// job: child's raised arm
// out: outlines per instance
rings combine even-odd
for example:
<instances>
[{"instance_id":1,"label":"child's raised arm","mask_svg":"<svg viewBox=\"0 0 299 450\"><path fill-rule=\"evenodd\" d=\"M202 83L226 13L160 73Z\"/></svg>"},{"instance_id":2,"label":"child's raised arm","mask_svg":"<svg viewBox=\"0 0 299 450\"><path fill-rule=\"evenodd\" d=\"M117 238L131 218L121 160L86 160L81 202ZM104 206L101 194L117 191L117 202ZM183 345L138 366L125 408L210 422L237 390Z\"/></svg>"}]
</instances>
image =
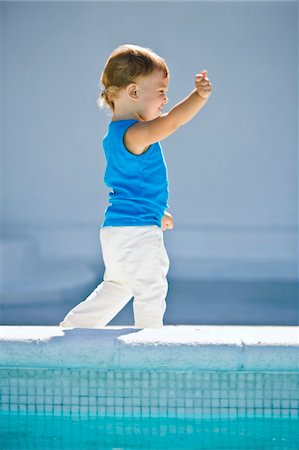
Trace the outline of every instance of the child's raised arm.
<instances>
[{"instance_id":1,"label":"child's raised arm","mask_svg":"<svg viewBox=\"0 0 299 450\"><path fill-rule=\"evenodd\" d=\"M137 154L143 153L144 149L153 143L164 139L170 135L179 127L192 119L206 103L212 91L212 87L211 83L207 77L207 71L203 70L199 75L196 75L195 82L196 87L187 97L172 108L168 113L164 113L159 117L150 121L139 122L129 127L124 136L124 142L127 148Z\"/></svg>"}]
</instances>

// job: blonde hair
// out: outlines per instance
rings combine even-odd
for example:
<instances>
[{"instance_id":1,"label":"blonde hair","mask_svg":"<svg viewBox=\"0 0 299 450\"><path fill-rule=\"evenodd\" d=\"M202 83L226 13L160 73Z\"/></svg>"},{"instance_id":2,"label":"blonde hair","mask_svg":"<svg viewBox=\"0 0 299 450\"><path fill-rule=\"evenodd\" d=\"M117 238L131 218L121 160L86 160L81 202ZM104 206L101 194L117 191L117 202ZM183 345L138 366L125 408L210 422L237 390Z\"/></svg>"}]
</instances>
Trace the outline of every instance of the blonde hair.
<instances>
[{"instance_id":1,"label":"blonde hair","mask_svg":"<svg viewBox=\"0 0 299 450\"><path fill-rule=\"evenodd\" d=\"M155 70L163 70L165 77L169 76L169 69L164 59L155 53L152 49L142 47L132 44L124 44L115 49L108 58L101 76L99 85L103 84L104 88L97 100L97 105L101 108L107 107L114 111L114 99L117 98L119 91L127 86L132 82L136 82L139 77L143 77L149 75Z\"/></svg>"}]
</instances>

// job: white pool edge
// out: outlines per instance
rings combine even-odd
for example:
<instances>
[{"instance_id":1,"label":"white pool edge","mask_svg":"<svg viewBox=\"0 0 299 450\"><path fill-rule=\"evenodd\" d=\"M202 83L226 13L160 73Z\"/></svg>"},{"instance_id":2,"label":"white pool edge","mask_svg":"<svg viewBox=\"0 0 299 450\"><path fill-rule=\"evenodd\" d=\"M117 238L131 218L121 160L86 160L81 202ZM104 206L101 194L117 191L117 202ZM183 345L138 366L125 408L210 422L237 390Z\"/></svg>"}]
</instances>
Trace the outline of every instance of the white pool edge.
<instances>
[{"instance_id":1,"label":"white pool edge","mask_svg":"<svg viewBox=\"0 0 299 450\"><path fill-rule=\"evenodd\" d=\"M131 326L107 326L101 329L63 329L58 326L0 326L0 367L41 367L58 368L73 367L82 368L115 369L202 370L215 370L246 371L250 370L277 371L290 371L299 372L299 327L289 326L204 326L172 325L157 329L137 329Z\"/></svg>"}]
</instances>

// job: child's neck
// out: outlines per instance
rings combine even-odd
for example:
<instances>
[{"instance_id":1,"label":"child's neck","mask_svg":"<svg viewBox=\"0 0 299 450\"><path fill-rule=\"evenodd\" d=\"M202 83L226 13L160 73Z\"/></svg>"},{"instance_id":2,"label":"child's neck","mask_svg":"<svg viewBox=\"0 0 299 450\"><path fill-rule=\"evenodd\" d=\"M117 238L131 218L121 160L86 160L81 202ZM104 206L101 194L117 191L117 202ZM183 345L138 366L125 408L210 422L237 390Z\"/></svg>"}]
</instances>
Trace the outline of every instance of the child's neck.
<instances>
[{"instance_id":1,"label":"child's neck","mask_svg":"<svg viewBox=\"0 0 299 450\"><path fill-rule=\"evenodd\" d=\"M141 115L138 110L140 110L140 106L134 103L133 105L132 102L128 102L127 95L125 91L123 91L120 96L120 97L115 99L114 103L114 107L111 121L115 121L126 120L134 119L139 121L143 121L145 120Z\"/></svg>"}]
</instances>

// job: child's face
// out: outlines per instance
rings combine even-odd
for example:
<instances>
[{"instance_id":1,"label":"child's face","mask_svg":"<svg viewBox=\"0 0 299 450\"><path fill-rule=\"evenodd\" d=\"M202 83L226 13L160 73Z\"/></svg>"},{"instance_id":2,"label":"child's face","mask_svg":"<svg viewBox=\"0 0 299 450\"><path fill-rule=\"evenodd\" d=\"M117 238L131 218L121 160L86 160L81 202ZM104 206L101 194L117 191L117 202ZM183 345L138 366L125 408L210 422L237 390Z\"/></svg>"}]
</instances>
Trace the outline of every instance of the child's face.
<instances>
[{"instance_id":1,"label":"child's face","mask_svg":"<svg viewBox=\"0 0 299 450\"><path fill-rule=\"evenodd\" d=\"M168 99L166 95L169 85L169 77L164 78L164 72L156 70L149 75L145 77L140 78L136 84L137 86L138 97L137 98L137 112L140 117L144 120L151 120L155 118L160 116L162 113L161 109L168 103Z\"/></svg>"}]
</instances>

